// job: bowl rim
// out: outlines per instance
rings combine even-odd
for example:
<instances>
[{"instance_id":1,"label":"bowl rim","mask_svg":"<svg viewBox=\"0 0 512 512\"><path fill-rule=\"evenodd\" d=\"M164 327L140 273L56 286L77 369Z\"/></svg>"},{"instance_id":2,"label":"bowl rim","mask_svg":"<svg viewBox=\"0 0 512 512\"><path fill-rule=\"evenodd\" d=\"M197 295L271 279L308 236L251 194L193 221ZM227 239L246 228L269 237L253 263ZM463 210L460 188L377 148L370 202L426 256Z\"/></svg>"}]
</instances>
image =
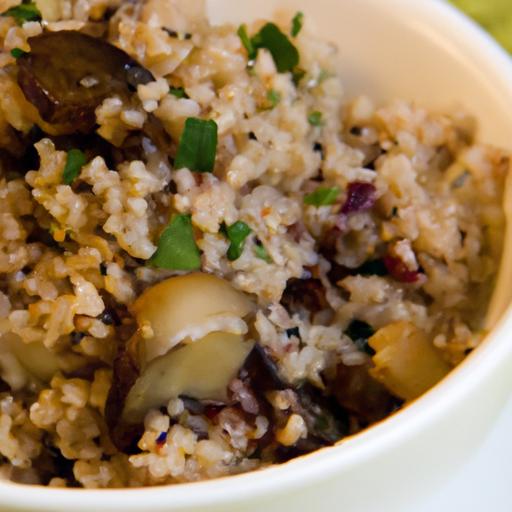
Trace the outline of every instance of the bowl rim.
<instances>
[{"instance_id":1,"label":"bowl rim","mask_svg":"<svg viewBox=\"0 0 512 512\"><path fill-rule=\"evenodd\" d=\"M51 503L51 510L57 512L100 510L113 512L122 509L127 512L140 511L141 505L156 512L176 509L185 510L236 504L263 494L267 496L293 491L306 482L310 485L371 458L414 437L440 419L448 411L470 394L490 375L512 358L512 342L507 341L507 332L512 332L512 306L509 306L483 343L442 381L407 407L368 429L333 446L324 448L282 464L247 473L204 481L156 487L93 490L87 489L54 488L13 483L8 481L0 481L0 506L35 511ZM443 0L387 0L388 9L393 4L411 15L437 19L435 29L473 58L478 55L481 72L487 72L492 79L495 93L512 98L512 60L494 39L464 14Z\"/></svg>"}]
</instances>

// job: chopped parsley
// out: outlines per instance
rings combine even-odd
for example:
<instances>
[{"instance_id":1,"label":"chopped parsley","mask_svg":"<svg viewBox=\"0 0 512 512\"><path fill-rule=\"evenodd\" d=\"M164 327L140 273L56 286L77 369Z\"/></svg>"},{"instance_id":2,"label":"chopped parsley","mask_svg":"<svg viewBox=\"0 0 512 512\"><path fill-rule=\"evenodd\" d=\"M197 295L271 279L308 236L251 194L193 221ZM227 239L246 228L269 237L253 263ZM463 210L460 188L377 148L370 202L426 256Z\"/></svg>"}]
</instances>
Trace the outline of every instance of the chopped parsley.
<instances>
[{"instance_id":1,"label":"chopped parsley","mask_svg":"<svg viewBox=\"0 0 512 512\"><path fill-rule=\"evenodd\" d=\"M81 150L77 149L71 149L67 154L67 158L63 173L63 184L70 185L78 177L83 166L86 164L87 160L85 154Z\"/></svg>"},{"instance_id":2,"label":"chopped parsley","mask_svg":"<svg viewBox=\"0 0 512 512\"><path fill-rule=\"evenodd\" d=\"M224 226L223 231L226 236L231 243L227 253L228 259L231 261L238 259L242 254L246 239L252 231L248 225L242 221L238 221L230 226Z\"/></svg>"},{"instance_id":3,"label":"chopped parsley","mask_svg":"<svg viewBox=\"0 0 512 512\"><path fill-rule=\"evenodd\" d=\"M179 99L184 99L182 98L188 99L189 97L185 91L186 90L182 87L170 87L169 93Z\"/></svg>"},{"instance_id":4,"label":"chopped parsley","mask_svg":"<svg viewBox=\"0 0 512 512\"><path fill-rule=\"evenodd\" d=\"M158 242L157 249L149 261L150 265L159 268L173 270L198 270L201 266L201 261L200 252L195 241L193 228L190 215L179 214L173 217L167 227L163 232Z\"/></svg>"},{"instance_id":5,"label":"chopped parsley","mask_svg":"<svg viewBox=\"0 0 512 512\"><path fill-rule=\"evenodd\" d=\"M249 60L254 60L257 56L258 49L265 48L271 53L278 72L282 73L294 70L298 64L300 59L299 52L289 39L279 28L275 23L267 23L257 34L250 38L248 34L246 25L241 25L237 32L248 54Z\"/></svg>"},{"instance_id":6,"label":"chopped parsley","mask_svg":"<svg viewBox=\"0 0 512 512\"><path fill-rule=\"evenodd\" d=\"M212 120L204 120L196 118L188 118L181 136L175 162L175 169L187 168L192 171L201 172L213 172L217 150L218 134L218 128L216 122Z\"/></svg>"},{"instance_id":7,"label":"chopped parsley","mask_svg":"<svg viewBox=\"0 0 512 512\"><path fill-rule=\"evenodd\" d=\"M309 194L304 197L304 203L308 205L316 206L317 207L331 205L335 203L340 193L340 189L337 187L328 188L326 187L318 187L315 191Z\"/></svg>"},{"instance_id":8,"label":"chopped parsley","mask_svg":"<svg viewBox=\"0 0 512 512\"><path fill-rule=\"evenodd\" d=\"M292 20L292 23L291 34L294 38L295 37L299 34L302 29L304 20L304 13L299 11L296 14Z\"/></svg>"},{"instance_id":9,"label":"chopped parsley","mask_svg":"<svg viewBox=\"0 0 512 512\"><path fill-rule=\"evenodd\" d=\"M254 253L256 257L268 263L272 263L273 261L271 257L268 253L266 249L262 244L262 243L258 241L255 245L254 249Z\"/></svg>"},{"instance_id":10,"label":"chopped parsley","mask_svg":"<svg viewBox=\"0 0 512 512\"><path fill-rule=\"evenodd\" d=\"M272 108L275 108L281 100L281 94L277 91L273 89L270 89L267 93L267 99L269 102Z\"/></svg>"},{"instance_id":11,"label":"chopped parsley","mask_svg":"<svg viewBox=\"0 0 512 512\"><path fill-rule=\"evenodd\" d=\"M1 14L1 16L8 17L13 17L19 25L29 21L41 21L42 19L41 13L37 6L34 2L26 2L10 8L8 10Z\"/></svg>"},{"instance_id":12,"label":"chopped parsley","mask_svg":"<svg viewBox=\"0 0 512 512\"><path fill-rule=\"evenodd\" d=\"M249 60L254 60L257 55L257 50L254 45L252 40L249 36L247 31L247 27L244 23L238 29L237 33L242 43L248 54Z\"/></svg>"},{"instance_id":13,"label":"chopped parsley","mask_svg":"<svg viewBox=\"0 0 512 512\"><path fill-rule=\"evenodd\" d=\"M322 113L318 111L314 111L309 114L308 119L309 124L315 127L318 127L323 125L323 117Z\"/></svg>"},{"instance_id":14,"label":"chopped parsley","mask_svg":"<svg viewBox=\"0 0 512 512\"><path fill-rule=\"evenodd\" d=\"M271 53L277 69L281 73L293 70L298 64L300 58L297 48L293 45L285 34L280 30L278 26L273 23L268 23L252 38L253 44L256 48L266 48Z\"/></svg>"},{"instance_id":15,"label":"chopped parsley","mask_svg":"<svg viewBox=\"0 0 512 512\"><path fill-rule=\"evenodd\" d=\"M10 53L16 59L18 59L27 53L23 50L19 48L15 47L17 48L13 48Z\"/></svg>"}]
</instances>

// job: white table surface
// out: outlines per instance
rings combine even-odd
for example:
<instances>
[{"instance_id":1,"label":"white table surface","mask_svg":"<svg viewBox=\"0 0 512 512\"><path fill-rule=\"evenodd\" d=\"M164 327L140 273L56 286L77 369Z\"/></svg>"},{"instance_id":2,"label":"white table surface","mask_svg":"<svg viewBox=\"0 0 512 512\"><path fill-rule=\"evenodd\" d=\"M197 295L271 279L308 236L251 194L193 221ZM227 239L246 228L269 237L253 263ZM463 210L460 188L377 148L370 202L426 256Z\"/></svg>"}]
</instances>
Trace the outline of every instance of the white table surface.
<instances>
[{"instance_id":1,"label":"white table surface","mask_svg":"<svg viewBox=\"0 0 512 512\"><path fill-rule=\"evenodd\" d=\"M445 485L429 498L416 506L412 512L512 512L512 392L511 399L502 412L494 427L480 447L476 449L474 455L451 481L447 481Z\"/></svg>"}]
</instances>

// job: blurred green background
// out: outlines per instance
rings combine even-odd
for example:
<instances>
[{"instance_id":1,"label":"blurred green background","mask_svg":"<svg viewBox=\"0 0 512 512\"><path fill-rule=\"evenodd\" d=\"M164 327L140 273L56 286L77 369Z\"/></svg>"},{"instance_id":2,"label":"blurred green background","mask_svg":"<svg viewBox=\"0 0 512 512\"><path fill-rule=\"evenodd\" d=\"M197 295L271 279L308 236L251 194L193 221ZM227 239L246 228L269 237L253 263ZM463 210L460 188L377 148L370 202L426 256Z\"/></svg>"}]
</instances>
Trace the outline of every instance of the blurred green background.
<instances>
[{"instance_id":1,"label":"blurred green background","mask_svg":"<svg viewBox=\"0 0 512 512\"><path fill-rule=\"evenodd\" d=\"M512 0L452 0L452 3L474 18L485 28L492 33L497 40L508 50L512 53Z\"/></svg>"}]
</instances>

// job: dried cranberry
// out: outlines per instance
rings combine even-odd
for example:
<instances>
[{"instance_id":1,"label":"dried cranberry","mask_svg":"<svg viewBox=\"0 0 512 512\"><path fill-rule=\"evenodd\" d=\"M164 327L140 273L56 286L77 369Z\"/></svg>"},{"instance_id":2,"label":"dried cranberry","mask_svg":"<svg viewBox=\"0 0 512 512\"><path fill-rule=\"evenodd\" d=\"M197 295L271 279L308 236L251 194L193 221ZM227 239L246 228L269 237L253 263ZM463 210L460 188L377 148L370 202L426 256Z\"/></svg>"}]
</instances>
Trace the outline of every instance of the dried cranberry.
<instances>
[{"instance_id":1,"label":"dried cranberry","mask_svg":"<svg viewBox=\"0 0 512 512\"><path fill-rule=\"evenodd\" d=\"M342 214L348 214L368 210L372 208L375 203L376 197L376 190L375 186L369 183L361 182L353 182L349 184L347 192L347 198L342 208Z\"/></svg>"},{"instance_id":2,"label":"dried cranberry","mask_svg":"<svg viewBox=\"0 0 512 512\"><path fill-rule=\"evenodd\" d=\"M418 281L421 272L413 271L409 270L405 263L400 259L389 255L384 257L384 263L389 273L392 277L398 281L406 283L414 283Z\"/></svg>"}]
</instances>

